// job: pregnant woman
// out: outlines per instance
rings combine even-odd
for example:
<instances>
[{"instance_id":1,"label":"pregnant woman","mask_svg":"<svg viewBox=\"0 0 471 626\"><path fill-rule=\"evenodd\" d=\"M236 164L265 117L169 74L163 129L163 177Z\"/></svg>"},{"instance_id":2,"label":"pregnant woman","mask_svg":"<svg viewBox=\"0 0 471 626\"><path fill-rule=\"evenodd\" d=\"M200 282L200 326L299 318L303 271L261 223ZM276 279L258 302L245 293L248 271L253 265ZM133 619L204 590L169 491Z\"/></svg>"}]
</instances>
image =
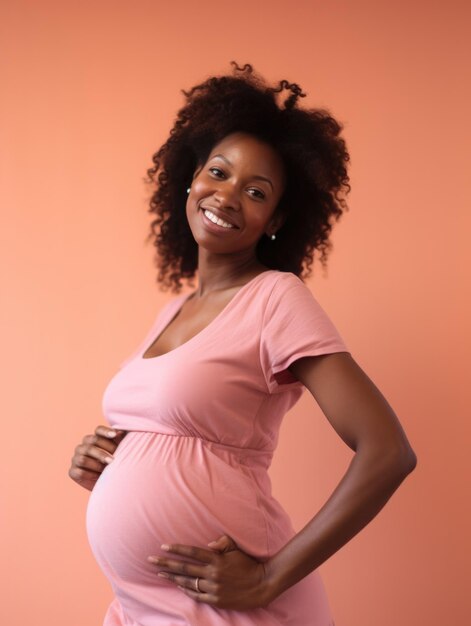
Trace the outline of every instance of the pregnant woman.
<instances>
[{"instance_id":1,"label":"pregnant woman","mask_svg":"<svg viewBox=\"0 0 471 626\"><path fill-rule=\"evenodd\" d=\"M104 619L104 626L332 626L334 622L318 567L370 522L416 465L416 457L395 414L378 389L357 364L328 316L300 277L309 275L315 251L325 266L332 225L345 208L344 195L349 189L346 167L349 158L339 124L324 110L299 108L300 87L283 81L271 88L249 66L235 66L232 75L212 77L190 90L167 141L154 156L148 179L155 185L150 208L155 214L150 233L157 248L158 281L178 294L158 312L145 338L123 363L104 391L103 411L109 426L100 426L77 446L68 475L91 492L86 520L90 546L115 594ZM276 446L281 419L307 388L339 436L356 453L347 471L326 503L300 532L295 532L288 515L272 495L268 470ZM197 272L198 284L190 294L180 294L183 278L191 284Z\"/></svg>"}]
</instances>

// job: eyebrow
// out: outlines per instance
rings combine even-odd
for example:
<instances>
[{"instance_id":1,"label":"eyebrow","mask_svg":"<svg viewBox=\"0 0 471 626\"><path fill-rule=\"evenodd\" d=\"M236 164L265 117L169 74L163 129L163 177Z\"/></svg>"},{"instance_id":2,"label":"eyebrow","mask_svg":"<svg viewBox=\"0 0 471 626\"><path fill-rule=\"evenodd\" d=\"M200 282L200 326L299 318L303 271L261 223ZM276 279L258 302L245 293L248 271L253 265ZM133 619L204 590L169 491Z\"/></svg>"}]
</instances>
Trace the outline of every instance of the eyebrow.
<instances>
[{"instance_id":1,"label":"eyebrow","mask_svg":"<svg viewBox=\"0 0 471 626\"><path fill-rule=\"evenodd\" d=\"M273 191L273 185L269 178L259 175L255 175L251 177L254 179L261 180L267 182L271 187ZM211 158L215 158L218 157L225 161L229 166L233 166L232 165L231 161L227 159L224 155L220 154L216 154Z\"/></svg>"}]
</instances>

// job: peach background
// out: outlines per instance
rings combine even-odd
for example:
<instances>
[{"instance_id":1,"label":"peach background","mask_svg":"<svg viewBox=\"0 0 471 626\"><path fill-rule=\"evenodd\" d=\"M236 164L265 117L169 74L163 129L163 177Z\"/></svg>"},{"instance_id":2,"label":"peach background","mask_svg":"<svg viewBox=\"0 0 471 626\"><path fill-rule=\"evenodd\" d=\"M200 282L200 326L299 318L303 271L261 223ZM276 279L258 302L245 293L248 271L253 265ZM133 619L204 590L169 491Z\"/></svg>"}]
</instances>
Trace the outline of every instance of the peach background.
<instances>
[{"instance_id":1,"label":"peach background","mask_svg":"<svg viewBox=\"0 0 471 626\"><path fill-rule=\"evenodd\" d=\"M338 626L402 626L464 624L469 616L469 463L469 326L469 144L469 5L465 2L296 2L161 2L146 0L83 3L15 0L2 2L1 191L2 223L2 395L1 544L2 568L0 622L11 626L99 626L112 594L88 547L84 523L88 495L66 476L74 446L102 420L101 393L120 362L144 336L156 312L172 295L158 292L152 262L153 248L143 245L149 221L142 179L153 152L164 141L183 98L180 92L212 74L230 71L229 61L249 62L271 82L284 78L299 83L308 94L303 106L327 106L343 122L352 156L350 210L336 227L328 276L319 271L309 284L345 338L355 358L385 394L396 411L417 454L418 466L382 511L361 533L321 567ZM284 422L279 449L272 471L275 492L300 529L320 508L342 476L352 456L307 393Z\"/></svg>"}]
</instances>

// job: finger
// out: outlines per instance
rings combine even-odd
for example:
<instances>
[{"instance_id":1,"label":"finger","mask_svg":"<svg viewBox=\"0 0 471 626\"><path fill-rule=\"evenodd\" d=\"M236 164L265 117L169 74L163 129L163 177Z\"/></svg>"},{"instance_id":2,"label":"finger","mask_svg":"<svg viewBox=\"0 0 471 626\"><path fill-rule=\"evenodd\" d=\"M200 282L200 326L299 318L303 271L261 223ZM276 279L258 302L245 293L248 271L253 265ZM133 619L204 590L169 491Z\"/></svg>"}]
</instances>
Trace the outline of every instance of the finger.
<instances>
[{"instance_id":1,"label":"finger","mask_svg":"<svg viewBox=\"0 0 471 626\"><path fill-rule=\"evenodd\" d=\"M74 467L71 467L68 473L69 477L75 482L84 487L90 490L92 490L98 479L100 475L100 473L93 472Z\"/></svg>"},{"instance_id":2,"label":"finger","mask_svg":"<svg viewBox=\"0 0 471 626\"><path fill-rule=\"evenodd\" d=\"M209 593L199 593L183 586L178 585L178 588L182 590L187 596L191 597L194 601L210 604L216 605L217 601L217 597L213 594Z\"/></svg>"},{"instance_id":3,"label":"finger","mask_svg":"<svg viewBox=\"0 0 471 626\"><path fill-rule=\"evenodd\" d=\"M184 576L197 577L202 577L206 574L204 566L191 563L187 561L165 558L167 557L161 557L149 556L148 561L162 568L172 574L179 574Z\"/></svg>"},{"instance_id":4,"label":"finger","mask_svg":"<svg viewBox=\"0 0 471 626\"><path fill-rule=\"evenodd\" d=\"M97 474L101 474L107 465L93 459L86 457L79 456L73 458L71 466L78 469L93 472Z\"/></svg>"},{"instance_id":5,"label":"finger","mask_svg":"<svg viewBox=\"0 0 471 626\"><path fill-rule=\"evenodd\" d=\"M81 467L89 467L93 468L95 467L94 463L92 466L86 463L86 459L90 458L95 460L104 465L110 463L114 458L112 454L95 446L86 444L81 444L75 448L74 459L81 462L75 463ZM85 465L82 464L85 460Z\"/></svg>"},{"instance_id":6,"label":"finger","mask_svg":"<svg viewBox=\"0 0 471 626\"><path fill-rule=\"evenodd\" d=\"M117 436L119 431L113 428L103 425L100 425L96 427L95 432L96 435L104 437L108 439L111 439Z\"/></svg>"},{"instance_id":7,"label":"finger","mask_svg":"<svg viewBox=\"0 0 471 626\"><path fill-rule=\"evenodd\" d=\"M71 461L71 465L80 468L90 470L95 472L102 473L106 466L113 461L113 457L107 456L106 459L97 458L86 454L81 453L76 451Z\"/></svg>"},{"instance_id":8,"label":"finger","mask_svg":"<svg viewBox=\"0 0 471 626\"><path fill-rule=\"evenodd\" d=\"M86 479L90 479L97 478L98 474L97 472L82 469L75 466L70 466L68 473L69 477L76 481L80 481Z\"/></svg>"},{"instance_id":9,"label":"finger","mask_svg":"<svg viewBox=\"0 0 471 626\"><path fill-rule=\"evenodd\" d=\"M237 549L237 545L228 535L224 535L215 541L209 543L207 546L222 553L228 552Z\"/></svg>"},{"instance_id":10,"label":"finger","mask_svg":"<svg viewBox=\"0 0 471 626\"><path fill-rule=\"evenodd\" d=\"M116 436L112 437L106 437L99 435L94 434L95 440L95 444L98 446L111 452L114 452L124 438L127 434L127 431L117 431Z\"/></svg>"},{"instance_id":11,"label":"finger","mask_svg":"<svg viewBox=\"0 0 471 626\"><path fill-rule=\"evenodd\" d=\"M180 544L162 544L161 549L167 551L165 552L173 553L188 557L192 559L206 563L213 563L215 558L214 552L206 549L193 546L186 545Z\"/></svg>"},{"instance_id":12,"label":"finger","mask_svg":"<svg viewBox=\"0 0 471 626\"><path fill-rule=\"evenodd\" d=\"M222 551L226 545L226 540L225 536L221 536L223 537L220 537L216 540L209 543L208 542L208 547L212 547L210 548L215 550Z\"/></svg>"},{"instance_id":13,"label":"finger","mask_svg":"<svg viewBox=\"0 0 471 626\"><path fill-rule=\"evenodd\" d=\"M117 446L126 435L128 431L112 428L103 425L99 425L95 430L95 435L103 438L107 440L113 441Z\"/></svg>"},{"instance_id":14,"label":"finger","mask_svg":"<svg viewBox=\"0 0 471 626\"><path fill-rule=\"evenodd\" d=\"M115 439L107 439L103 437L95 435L89 435L84 438L81 445L97 448L102 450L112 455L116 450L119 444Z\"/></svg>"},{"instance_id":15,"label":"finger","mask_svg":"<svg viewBox=\"0 0 471 626\"><path fill-rule=\"evenodd\" d=\"M112 454L117 448L117 444L115 440L110 440L100 436L94 435L86 435L83 439L80 445L83 447L85 446L88 448L94 447L110 453Z\"/></svg>"},{"instance_id":16,"label":"finger","mask_svg":"<svg viewBox=\"0 0 471 626\"><path fill-rule=\"evenodd\" d=\"M158 575L160 577L168 580L175 583L179 586L181 586L197 592L195 584L197 578L193 576L185 576L174 574L167 572L159 572ZM205 579L201 577L198 577L198 585L199 593L206 593L213 592L215 587L214 583Z\"/></svg>"}]
</instances>

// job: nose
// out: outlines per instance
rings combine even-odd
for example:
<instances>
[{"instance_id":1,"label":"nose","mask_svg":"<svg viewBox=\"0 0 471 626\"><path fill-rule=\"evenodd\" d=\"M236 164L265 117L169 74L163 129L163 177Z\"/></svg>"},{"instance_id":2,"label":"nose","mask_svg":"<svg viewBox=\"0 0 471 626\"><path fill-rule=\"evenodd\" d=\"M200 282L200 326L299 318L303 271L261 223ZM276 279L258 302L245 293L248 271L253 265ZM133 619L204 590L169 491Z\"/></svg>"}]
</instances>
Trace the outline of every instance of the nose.
<instances>
[{"instance_id":1,"label":"nose","mask_svg":"<svg viewBox=\"0 0 471 626\"><path fill-rule=\"evenodd\" d=\"M240 203L239 194L237 189L235 185L234 185L229 182L225 181L221 184L220 184L214 193L214 197L218 202L221 207L230 208L236 210L240 210Z\"/></svg>"}]
</instances>

